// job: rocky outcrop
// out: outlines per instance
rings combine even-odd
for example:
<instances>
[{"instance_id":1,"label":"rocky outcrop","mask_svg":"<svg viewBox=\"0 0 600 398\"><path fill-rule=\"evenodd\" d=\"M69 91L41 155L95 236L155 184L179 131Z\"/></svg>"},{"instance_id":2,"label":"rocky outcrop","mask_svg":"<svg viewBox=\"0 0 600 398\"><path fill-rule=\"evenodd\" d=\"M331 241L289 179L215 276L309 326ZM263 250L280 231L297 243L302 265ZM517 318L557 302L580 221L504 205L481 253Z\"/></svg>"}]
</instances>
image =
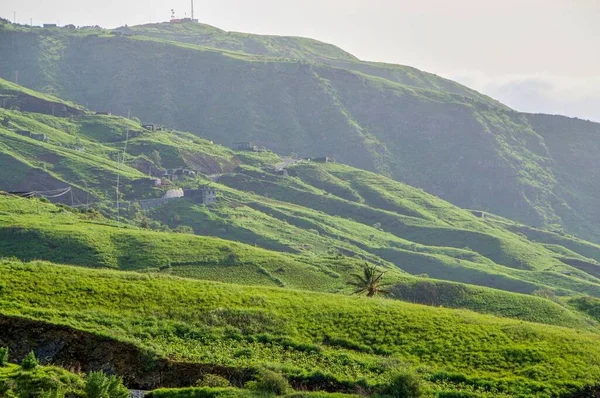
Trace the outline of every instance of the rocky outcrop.
<instances>
[{"instance_id":1,"label":"rocky outcrop","mask_svg":"<svg viewBox=\"0 0 600 398\"><path fill-rule=\"evenodd\" d=\"M193 386L204 374L210 373L226 377L233 385L242 385L251 378L255 370L206 364L175 362L159 357L149 351L145 351L130 343L65 326L17 317L0 316L0 346L9 348L11 362L19 362L32 350L43 364L51 364L85 372L102 370L110 374L117 374L123 377L125 384L130 388L140 390L150 390L161 387L174 388Z\"/></svg>"}]
</instances>

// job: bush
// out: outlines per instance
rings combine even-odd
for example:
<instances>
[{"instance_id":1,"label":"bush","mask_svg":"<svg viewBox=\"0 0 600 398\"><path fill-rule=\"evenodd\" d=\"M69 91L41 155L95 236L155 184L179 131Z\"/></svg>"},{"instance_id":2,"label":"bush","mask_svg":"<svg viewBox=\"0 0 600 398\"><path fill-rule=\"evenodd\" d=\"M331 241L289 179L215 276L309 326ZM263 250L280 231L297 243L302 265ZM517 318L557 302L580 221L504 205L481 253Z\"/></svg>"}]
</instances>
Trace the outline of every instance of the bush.
<instances>
[{"instance_id":1,"label":"bush","mask_svg":"<svg viewBox=\"0 0 600 398\"><path fill-rule=\"evenodd\" d=\"M38 361L33 351L31 351L23 360L21 363L21 368L24 370L32 370L38 367L39 365Z\"/></svg>"},{"instance_id":2,"label":"bush","mask_svg":"<svg viewBox=\"0 0 600 398\"><path fill-rule=\"evenodd\" d=\"M230 387L230 381L225 378L221 376L212 374L205 374L201 379L196 382L196 386L201 387L221 388Z\"/></svg>"},{"instance_id":3,"label":"bush","mask_svg":"<svg viewBox=\"0 0 600 398\"><path fill-rule=\"evenodd\" d=\"M405 372L394 375L389 384L383 386L380 390L380 394L388 397L401 398L416 398L423 397L424 393L420 378L412 373Z\"/></svg>"},{"instance_id":4,"label":"bush","mask_svg":"<svg viewBox=\"0 0 600 398\"><path fill-rule=\"evenodd\" d=\"M59 388L47 391L42 391L39 396L39 398L65 398L65 394L63 390L60 388Z\"/></svg>"},{"instance_id":5,"label":"bush","mask_svg":"<svg viewBox=\"0 0 600 398\"><path fill-rule=\"evenodd\" d=\"M278 395L285 395L291 388L286 378L279 373L271 370L263 369L258 372L255 380L246 383L246 388L254 391Z\"/></svg>"},{"instance_id":6,"label":"bush","mask_svg":"<svg viewBox=\"0 0 600 398\"><path fill-rule=\"evenodd\" d=\"M8 348L2 347L0 347L0 367L4 367L8 365Z\"/></svg>"},{"instance_id":7,"label":"bush","mask_svg":"<svg viewBox=\"0 0 600 398\"><path fill-rule=\"evenodd\" d=\"M104 372L100 371L98 372L91 372L87 377L84 390L87 398L129 398L129 391L123 386L121 378L114 376L107 376Z\"/></svg>"}]
</instances>

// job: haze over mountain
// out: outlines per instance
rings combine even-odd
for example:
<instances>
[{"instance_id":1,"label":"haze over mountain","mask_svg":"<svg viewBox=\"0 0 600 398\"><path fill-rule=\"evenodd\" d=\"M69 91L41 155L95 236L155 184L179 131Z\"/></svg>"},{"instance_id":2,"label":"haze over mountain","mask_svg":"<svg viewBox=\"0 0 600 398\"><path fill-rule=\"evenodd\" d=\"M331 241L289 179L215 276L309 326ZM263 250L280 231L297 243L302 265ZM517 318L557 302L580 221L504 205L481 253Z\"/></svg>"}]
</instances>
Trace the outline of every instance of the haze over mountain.
<instances>
[{"instance_id":1,"label":"haze over mountain","mask_svg":"<svg viewBox=\"0 0 600 398\"><path fill-rule=\"evenodd\" d=\"M594 50L600 46L599 7L596 0L519 1L515 0L488 2L460 0L449 3L443 0L428 0L415 3L386 0L367 2L359 0L289 1L260 0L251 2L236 0L209 2L196 0L196 16L203 22L232 31L309 37L336 44L362 59L408 65L452 79L493 97L519 111L558 114L600 121L600 54ZM29 24L56 23L82 25L100 25L111 29L125 24L135 25L168 20L172 8L181 17L189 13L189 0L129 0L125 2L98 2L93 0L48 2L39 0L5 0L0 3L0 15L12 21L15 10L17 22Z\"/></svg>"}]
</instances>

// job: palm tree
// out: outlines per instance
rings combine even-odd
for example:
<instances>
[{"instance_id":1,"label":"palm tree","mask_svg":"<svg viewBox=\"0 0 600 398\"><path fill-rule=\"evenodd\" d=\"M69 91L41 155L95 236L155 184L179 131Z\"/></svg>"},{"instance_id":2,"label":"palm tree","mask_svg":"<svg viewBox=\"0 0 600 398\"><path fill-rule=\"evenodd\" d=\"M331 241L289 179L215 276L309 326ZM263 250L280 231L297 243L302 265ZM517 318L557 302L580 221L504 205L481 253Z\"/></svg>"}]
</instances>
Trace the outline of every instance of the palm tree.
<instances>
[{"instance_id":1,"label":"palm tree","mask_svg":"<svg viewBox=\"0 0 600 398\"><path fill-rule=\"evenodd\" d=\"M353 294L360 294L367 293L367 297L372 297L378 294L389 294L391 293L388 291L381 288L389 285L381 282L386 272L379 271L377 267L373 265L365 264L363 268L363 274L351 274L355 281L348 281L347 284L355 287Z\"/></svg>"}]
</instances>

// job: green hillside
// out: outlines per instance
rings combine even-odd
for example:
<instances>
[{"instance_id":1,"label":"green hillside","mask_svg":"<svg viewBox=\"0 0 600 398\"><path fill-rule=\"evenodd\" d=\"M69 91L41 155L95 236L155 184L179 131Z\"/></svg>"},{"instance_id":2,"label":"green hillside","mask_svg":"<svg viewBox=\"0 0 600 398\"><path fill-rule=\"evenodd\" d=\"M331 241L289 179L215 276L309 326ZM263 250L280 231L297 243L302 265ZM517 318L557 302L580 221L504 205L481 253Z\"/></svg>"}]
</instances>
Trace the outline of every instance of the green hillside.
<instances>
[{"instance_id":1,"label":"green hillside","mask_svg":"<svg viewBox=\"0 0 600 398\"><path fill-rule=\"evenodd\" d=\"M43 337L34 339L26 328L41 320L40 327L62 337L67 342L85 334L88 342L103 347L100 351L76 352L83 342L71 345L70 351L57 350L53 355L67 365L77 358L85 370L92 363L119 367L130 385L148 388L153 370L187 362L187 370L177 380L181 384L210 368L237 383L250 379L254 368L265 366L279 370L298 388L347 392L375 389L400 369L415 369L432 392L473 391L480 396L555 396L595 383L600 376L598 335L567 329L500 319L468 312L432 308L382 299L354 298L257 287L249 287L109 271L87 270L41 263L24 264L4 261L0 266L2 287L0 298L2 318L12 317L13 329L22 331L21 343L16 344L15 337L0 331L0 343L33 350L44 345ZM105 354L119 348L121 353L112 360ZM172 364L161 362L166 357ZM170 378L163 383L175 383Z\"/></svg>"},{"instance_id":2,"label":"green hillside","mask_svg":"<svg viewBox=\"0 0 600 398\"><path fill-rule=\"evenodd\" d=\"M59 365L68 370L44 366L30 374L13 365L0 368L0 394L38 396L43 389L49 398L85 398L86 372L100 370L125 377L127 387L154 391L149 397L265 397L264 378L288 386L275 395L338 398L386 394L399 372L421 384L427 397L586 397L596 393L600 380L598 342L600 327L600 246L563 232L557 224L548 230L479 210L466 210L421 189L366 169L381 169L385 157L380 157L376 167L350 165L267 150L233 151L228 140L254 138L246 135L212 137L209 122L181 131L150 122L162 122L156 113L143 120L108 114L114 107L104 107L102 113L0 80L0 308L0 348L9 347L10 361L18 364L32 349L45 365ZM97 30L33 29L11 26L0 29L0 47L3 34L49 35L58 41L105 41L107 52L115 42L127 46L157 46L165 51L188 51L219 60L228 59L234 69L252 62L251 73L292 61L280 59L286 39L264 38L274 52L267 57L205 48L180 37L182 26L173 30L170 44L154 36L119 35ZM347 283L373 265L383 276L385 297L351 297L354 289ZM402 85L404 93L443 105L452 93ZM187 190L208 184L217 190L216 203L200 204ZM316 46L312 55L338 62L356 62L331 48ZM526 145L517 158L527 164L527 172L553 179L547 171L529 163ZM564 125L546 129L557 140L551 151L558 150ZM338 70L385 86L393 83L353 72ZM252 109L279 118L280 109ZM582 175L569 189L593 182ZM309 70L333 71L329 66L311 64ZM225 99L238 94L214 87ZM488 103L489 123L498 123ZM225 32L214 31L212 40L220 41ZM213 117L234 120L240 113ZM172 175L174 168L189 172L183 176ZM311 156L324 147L315 141ZM581 163L591 166L594 160L583 156ZM356 148L356 142L344 141L343 145ZM535 123L548 122L542 115Z\"/></svg>"},{"instance_id":3,"label":"green hillside","mask_svg":"<svg viewBox=\"0 0 600 398\"><path fill-rule=\"evenodd\" d=\"M95 29L44 29L2 24L0 28L0 77L12 80L14 71L19 71L19 82L28 87L60 96L97 110L138 116L145 122L155 122L193 133L221 144L251 140L280 154L296 153L301 157L330 156L343 163L383 174L431 193L462 207L492 212L532 226L559 228L598 243L600 216L594 209L598 191L596 138L600 128L597 124L559 117L522 114L511 110L493 100L450 81L407 67L362 62L333 46L306 39L249 35L226 32L202 24L156 24L111 31Z\"/></svg>"},{"instance_id":4,"label":"green hillside","mask_svg":"<svg viewBox=\"0 0 600 398\"><path fill-rule=\"evenodd\" d=\"M90 114L59 116L13 110L0 110L8 122L0 129L0 135L7 172L0 179L0 187L8 191L57 189L72 186L75 196L60 198L84 211L90 206L110 218L121 218L117 225L96 213L77 213L34 201L5 197L2 202L0 255L28 261L39 259L66 264L168 273L182 277L326 291L349 291L345 282L367 262L388 270L387 278L399 286L395 291L399 298L431 305L443 305L544 323L587 328L595 326L595 321L560 305L529 296L512 296L509 292L531 295L543 291L568 298L579 294L600 297L600 266L594 244L552 233L563 240L549 241L531 238L518 225L490 215L481 217L419 190L379 175L340 164L309 162L280 157L271 152L236 152L186 133L165 129L158 131L145 130L138 121L112 116ZM210 175L219 182L211 182L219 192L218 203L205 207L185 198L167 202L144 212L137 204L161 196L169 189L194 187L207 182ZM197 171L199 175L156 188L147 177L146 169L158 177L166 168L186 167ZM46 134L49 142L41 142L15 133L19 128ZM414 286L431 278L432 289L428 294L414 294ZM459 295L452 284L442 284L439 279L501 290L505 292L459 285ZM120 213L116 212L116 175L121 177ZM289 176L278 175L272 170L286 164Z\"/></svg>"}]
</instances>

